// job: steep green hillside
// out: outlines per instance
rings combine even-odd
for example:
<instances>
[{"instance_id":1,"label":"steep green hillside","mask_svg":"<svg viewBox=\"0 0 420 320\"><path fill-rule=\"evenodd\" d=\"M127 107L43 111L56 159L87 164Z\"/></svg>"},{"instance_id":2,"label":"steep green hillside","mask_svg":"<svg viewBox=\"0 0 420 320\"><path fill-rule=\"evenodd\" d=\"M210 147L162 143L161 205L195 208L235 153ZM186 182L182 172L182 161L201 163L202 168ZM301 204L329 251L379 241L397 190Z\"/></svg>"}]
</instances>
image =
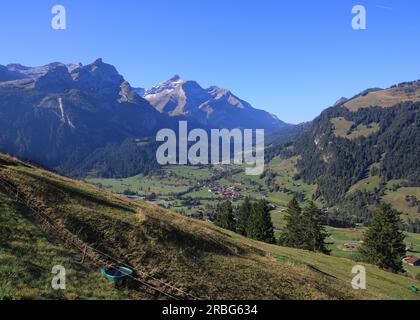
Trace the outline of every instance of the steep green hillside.
<instances>
[{"instance_id":1,"label":"steep green hillside","mask_svg":"<svg viewBox=\"0 0 420 320\"><path fill-rule=\"evenodd\" d=\"M326 229L329 235L326 241L331 252L331 256L350 259L357 262L360 257L359 249L361 244L364 239L364 234L367 230L367 227L345 228L328 227ZM408 249L407 256L418 256L420 249L420 234L405 232L405 242ZM277 230L278 235L280 235L281 229L285 226L284 217L285 212L273 211L272 214L272 219L275 230ZM416 267L404 264L404 268L406 271L405 276L413 278L420 276L420 267ZM346 247L346 244L350 244L354 247L350 248Z\"/></svg>"},{"instance_id":2,"label":"steep green hillside","mask_svg":"<svg viewBox=\"0 0 420 320\"><path fill-rule=\"evenodd\" d=\"M366 292L352 291L350 283L352 261L290 249L266 245L240 237L209 224L191 220L144 202L129 201L85 184L58 176L5 156L0 156L1 226L1 260L10 261L7 273L1 273L1 295L13 298L50 298L55 296L49 291L50 263L58 262L69 268L68 289L65 298L126 298L141 298L145 288L141 285L115 289L101 279L97 272L98 268L111 263L110 256L137 269L137 277L171 295L180 297L181 292L173 286L199 298L228 299L327 299L394 298L417 299L416 295L408 290L409 280L402 276L389 274L372 267L368 268L375 280ZM72 257L80 258L81 252L86 244L90 245L86 264L93 272L84 272L84 268L72 269ZM32 268L32 264L36 264L42 268ZM163 285L159 280L172 285ZM21 201L18 206L14 200ZM15 271L19 276L12 276Z\"/></svg>"},{"instance_id":3,"label":"steep green hillside","mask_svg":"<svg viewBox=\"0 0 420 320\"><path fill-rule=\"evenodd\" d=\"M147 297L143 293L119 291L101 277L96 270L92 270L78 263L82 260L82 255L79 251L65 247L57 242L53 237L42 230L34 221L30 215L25 214L26 210L14 208L11 199L4 194L0 192L0 275L0 300L5 299L112 299L143 298ZM67 282L65 291L54 291L50 284L53 276L51 272L55 265L61 265L66 267Z\"/></svg>"},{"instance_id":4,"label":"steep green hillside","mask_svg":"<svg viewBox=\"0 0 420 320\"><path fill-rule=\"evenodd\" d=\"M303 265L327 279L334 279L342 283L347 287L350 283L353 276L351 272L356 263L348 259L326 256L322 254L265 244L259 243L257 245L264 250L280 261L294 265ZM366 273L367 293L374 295L376 299L420 299L419 295L409 291L409 287L414 284L418 286L419 282L400 275L392 274L379 269L376 267L368 265L364 265L366 268ZM248 239L243 240L251 245L254 241Z\"/></svg>"},{"instance_id":5,"label":"steep green hillside","mask_svg":"<svg viewBox=\"0 0 420 320\"><path fill-rule=\"evenodd\" d=\"M420 201L415 200L420 186L420 157L420 104L418 99L420 92L420 81L401 84L385 90L369 90L353 98L324 111L296 141L288 157L299 157L297 164L297 176L309 184L317 184L317 189L313 198L323 202L325 207L338 207L341 218L346 217L348 222L367 222L371 214L368 208L375 206L380 202L388 202L403 213L406 228L412 231L420 232ZM404 196L408 198L412 209L408 210Z\"/></svg>"}]
</instances>

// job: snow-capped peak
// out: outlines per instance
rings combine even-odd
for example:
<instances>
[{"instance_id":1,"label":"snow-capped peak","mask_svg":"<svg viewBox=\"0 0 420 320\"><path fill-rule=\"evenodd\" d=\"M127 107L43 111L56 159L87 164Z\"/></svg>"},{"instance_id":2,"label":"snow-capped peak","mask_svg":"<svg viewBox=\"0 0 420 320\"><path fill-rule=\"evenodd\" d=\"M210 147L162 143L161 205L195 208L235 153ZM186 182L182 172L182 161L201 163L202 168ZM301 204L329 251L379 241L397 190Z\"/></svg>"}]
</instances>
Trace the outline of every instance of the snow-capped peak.
<instances>
[{"instance_id":1,"label":"snow-capped peak","mask_svg":"<svg viewBox=\"0 0 420 320\"><path fill-rule=\"evenodd\" d=\"M182 79L179 75L176 75L164 82L156 85L151 88L146 90L144 94L144 96L153 95L158 94L162 92L166 92L171 91L177 88L181 85L187 82L187 81Z\"/></svg>"}]
</instances>

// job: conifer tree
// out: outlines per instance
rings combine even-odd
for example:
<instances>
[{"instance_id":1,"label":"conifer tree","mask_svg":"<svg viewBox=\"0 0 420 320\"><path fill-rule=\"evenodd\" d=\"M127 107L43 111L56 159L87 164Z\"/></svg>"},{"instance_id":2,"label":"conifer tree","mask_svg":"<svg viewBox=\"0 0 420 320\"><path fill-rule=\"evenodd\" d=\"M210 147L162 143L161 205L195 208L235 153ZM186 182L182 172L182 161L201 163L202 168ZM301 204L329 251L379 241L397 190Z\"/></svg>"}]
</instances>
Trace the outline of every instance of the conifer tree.
<instances>
[{"instance_id":1,"label":"conifer tree","mask_svg":"<svg viewBox=\"0 0 420 320\"><path fill-rule=\"evenodd\" d=\"M235 231L236 227L236 225L233 212L233 207L231 201L227 201L223 203L218 205L217 207L215 224L220 227L226 229L233 231Z\"/></svg>"},{"instance_id":2,"label":"conifer tree","mask_svg":"<svg viewBox=\"0 0 420 320\"><path fill-rule=\"evenodd\" d=\"M406 247L404 243L405 235L399 230L399 225L400 221L398 212L394 211L388 204L384 204L375 211L373 218L364 237L364 242L360 251L365 260L370 263L374 264L383 269L395 272L399 272L403 270L402 259L406 254Z\"/></svg>"},{"instance_id":3,"label":"conifer tree","mask_svg":"<svg viewBox=\"0 0 420 320\"><path fill-rule=\"evenodd\" d=\"M248 236L248 232L250 220L250 217L252 213L252 204L249 197L246 197L243 203L239 206L237 215L236 232L244 236Z\"/></svg>"},{"instance_id":4,"label":"conifer tree","mask_svg":"<svg viewBox=\"0 0 420 320\"><path fill-rule=\"evenodd\" d=\"M285 220L285 226L282 231L282 233L279 240L279 244L284 246L296 248L301 248L303 245L303 240L302 217L302 210L296 198L293 198L289 203L286 211Z\"/></svg>"},{"instance_id":5,"label":"conifer tree","mask_svg":"<svg viewBox=\"0 0 420 320\"><path fill-rule=\"evenodd\" d=\"M251 211L249 227L247 233L249 237L256 240L265 242L270 243L275 243L274 233L274 229L271 218L270 209L267 202L263 199L252 205L252 211Z\"/></svg>"},{"instance_id":6,"label":"conifer tree","mask_svg":"<svg viewBox=\"0 0 420 320\"><path fill-rule=\"evenodd\" d=\"M321 212L312 201L311 201L307 207L303 210L302 215L301 223L302 227L302 248L306 250L328 254L329 254L330 250L326 247L325 240L328 236L324 226Z\"/></svg>"}]
</instances>

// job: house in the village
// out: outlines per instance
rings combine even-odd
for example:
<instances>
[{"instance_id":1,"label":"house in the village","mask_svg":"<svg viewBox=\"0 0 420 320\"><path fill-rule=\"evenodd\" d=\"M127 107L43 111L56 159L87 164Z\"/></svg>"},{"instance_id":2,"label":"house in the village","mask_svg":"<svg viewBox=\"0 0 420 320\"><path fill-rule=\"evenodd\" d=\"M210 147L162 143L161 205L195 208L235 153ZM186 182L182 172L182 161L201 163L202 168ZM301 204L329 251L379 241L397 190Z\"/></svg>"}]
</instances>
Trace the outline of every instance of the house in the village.
<instances>
[{"instance_id":1,"label":"house in the village","mask_svg":"<svg viewBox=\"0 0 420 320\"><path fill-rule=\"evenodd\" d=\"M403 259L403 263L413 266L420 266L420 258L418 257L414 257L410 256L408 257L407 257Z\"/></svg>"}]
</instances>

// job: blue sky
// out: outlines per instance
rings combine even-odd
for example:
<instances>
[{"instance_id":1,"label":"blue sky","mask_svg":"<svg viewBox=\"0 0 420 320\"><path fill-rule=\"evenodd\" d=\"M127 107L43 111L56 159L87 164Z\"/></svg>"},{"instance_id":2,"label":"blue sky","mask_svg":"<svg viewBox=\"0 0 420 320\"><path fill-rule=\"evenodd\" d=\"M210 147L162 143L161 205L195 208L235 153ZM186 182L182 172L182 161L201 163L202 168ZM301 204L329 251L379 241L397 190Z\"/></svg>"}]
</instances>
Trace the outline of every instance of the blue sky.
<instances>
[{"instance_id":1,"label":"blue sky","mask_svg":"<svg viewBox=\"0 0 420 320\"><path fill-rule=\"evenodd\" d=\"M265 109L292 123L310 120L342 96L350 97L369 87L386 87L396 83L420 78L420 1L416 0L178 0L106 0L9 0L0 3L0 65L16 62L28 65L42 65L55 61L89 63L99 57L116 66L122 75L134 86L149 87L178 74L187 79L194 79L204 86L217 85L231 89L238 96L250 102L256 107ZM51 29L51 8L56 4L63 4L67 10L67 30L59 31ZM367 8L367 30L354 31L351 26L351 8L359 3Z\"/></svg>"}]
</instances>

